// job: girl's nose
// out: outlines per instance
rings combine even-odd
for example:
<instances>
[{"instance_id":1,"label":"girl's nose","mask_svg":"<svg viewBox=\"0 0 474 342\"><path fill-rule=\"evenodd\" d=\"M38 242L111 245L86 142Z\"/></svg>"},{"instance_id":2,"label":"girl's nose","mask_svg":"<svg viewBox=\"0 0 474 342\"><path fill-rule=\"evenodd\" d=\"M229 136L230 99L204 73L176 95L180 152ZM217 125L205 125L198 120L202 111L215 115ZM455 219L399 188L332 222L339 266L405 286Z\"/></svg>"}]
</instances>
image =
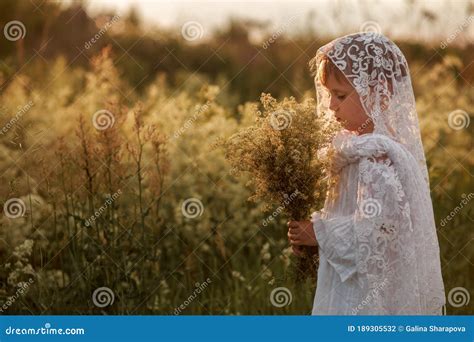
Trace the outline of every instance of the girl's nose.
<instances>
[{"instance_id":1,"label":"girl's nose","mask_svg":"<svg viewBox=\"0 0 474 342\"><path fill-rule=\"evenodd\" d=\"M338 106L339 104L337 100L334 96L330 96L330 98L329 109L335 113L338 108Z\"/></svg>"}]
</instances>

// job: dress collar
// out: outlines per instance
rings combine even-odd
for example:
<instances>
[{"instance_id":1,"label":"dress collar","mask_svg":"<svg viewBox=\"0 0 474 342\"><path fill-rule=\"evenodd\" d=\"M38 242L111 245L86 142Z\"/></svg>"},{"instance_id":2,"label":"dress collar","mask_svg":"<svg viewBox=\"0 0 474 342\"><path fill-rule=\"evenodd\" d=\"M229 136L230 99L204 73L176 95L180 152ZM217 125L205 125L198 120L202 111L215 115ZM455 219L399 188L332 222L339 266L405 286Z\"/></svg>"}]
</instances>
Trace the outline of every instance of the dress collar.
<instances>
[{"instance_id":1,"label":"dress collar","mask_svg":"<svg viewBox=\"0 0 474 342\"><path fill-rule=\"evenodd\" d=\"M384 155L390 156L393 150L394 144L397 145L395 141L388 137L377 133L369 133L361 135L356 134L347 130L340 130L334 137L331 144L332 155L331 158L331 170L334 172L339 172L342 168L348 164L354 163L364 157L380 157Z\"/></svg>"}]
</instances>

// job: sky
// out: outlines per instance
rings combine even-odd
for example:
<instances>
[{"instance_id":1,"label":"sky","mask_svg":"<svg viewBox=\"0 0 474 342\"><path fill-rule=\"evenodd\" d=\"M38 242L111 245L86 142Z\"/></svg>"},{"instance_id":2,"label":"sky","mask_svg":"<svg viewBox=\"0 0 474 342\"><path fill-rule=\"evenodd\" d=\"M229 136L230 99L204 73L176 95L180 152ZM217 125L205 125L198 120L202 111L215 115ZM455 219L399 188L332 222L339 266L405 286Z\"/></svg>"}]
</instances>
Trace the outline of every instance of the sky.
<instances>
[{"instance_id":1,"label":"sky","mask_svg":"<svg viewBox=\"0 0 474 342\"><path fill-rule=\"evenodd\" d=\"M283 26L291 33L312 29L323 34L335 35L359 31L361 27L373 25L379 27L381 32L394 38L404 36L422 40L445 39L460 30L470 38L474 37L474 18L467 15L465 9L470 3L474 10L474 0L417 0L368 0L364 1L350 0L274 1L251 1L247 0L235 1L195 1L131 0L90 0L85 8L93 15L105 9L114 9L120 15L124 15L133 5L147 25L167 27L174 27L182 25L188 21L196 21L203 25L206 32L211 32L215 28L227 23L229 18L234 17L271 21L270 28L277 29ZM436 25L420 17L414 8L427 11L437 16ZM410 9L405 5L409 2L417 3ZM312 10L314 15L309 16Z\"/></svg>"}]
</instances>

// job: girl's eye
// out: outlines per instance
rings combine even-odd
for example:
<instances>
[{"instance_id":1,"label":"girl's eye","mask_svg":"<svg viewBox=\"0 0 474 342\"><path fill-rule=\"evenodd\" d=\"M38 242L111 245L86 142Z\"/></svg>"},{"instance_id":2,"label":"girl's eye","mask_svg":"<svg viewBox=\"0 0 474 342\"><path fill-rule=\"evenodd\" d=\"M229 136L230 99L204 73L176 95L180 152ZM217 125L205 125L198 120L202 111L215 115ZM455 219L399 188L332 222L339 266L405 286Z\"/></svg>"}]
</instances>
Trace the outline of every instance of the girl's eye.
<instances>
[{"instance_id":1,"label":"girl's eye","mask_svg":"<svg viewBox=\"0 0 474 342\"><path fill-rule=\"evenodd\" d=\"M340 100L344 100L346 96L347 95L337 95L336 97Z\"/></svg>"}]
</instances>

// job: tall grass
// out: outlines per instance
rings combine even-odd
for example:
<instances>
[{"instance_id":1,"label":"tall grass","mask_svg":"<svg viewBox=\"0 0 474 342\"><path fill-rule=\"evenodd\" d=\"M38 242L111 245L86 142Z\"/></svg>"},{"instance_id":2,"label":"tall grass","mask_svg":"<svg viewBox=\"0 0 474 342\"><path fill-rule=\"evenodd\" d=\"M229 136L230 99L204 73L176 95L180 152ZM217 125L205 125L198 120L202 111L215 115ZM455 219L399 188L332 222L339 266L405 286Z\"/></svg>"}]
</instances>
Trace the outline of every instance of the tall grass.
<instances>
[{"instance_id":1,"label":"tall grass","mask_svg":"<svg viewBox=\"0 0 474 342\"><path fill-rule=\"evenodd\" d=\"M291 271L296 259L291 254L284 230L286 218L279 214L265 228L260 224L275 208L267 208L263 202L247 202L253 191L244 185L251 179L236 178L222 151L213 147L217 139L228 137L253 123L257 103L245 103L235 108L228 104L234 101L226 86L209 85L198 76L191 77L180 87L169 87L163 75L158 76L143 93L136 92L122 77L114 65L110 50L106 49L93 59L88 68L67 68L64 60L58 59L46 73L40 63L29 66L5 88L0 96L3 108L1 122L3 128L21 107L30 101L35 104L0 136L0 162L2 203L16 197L24 203L25 215L15 219L2 215L0 244L1 272L0 304L4 304L31 278L34 283L4 311L13 314L173 314L179 305L185 305L180 314L310 314L315 285L311 280L298 284L293 281ZM473 108L474 90L459 82L446 87L446 81L455 79L458 60L446 59L431 70L422 70L414 80L431 177L432 192L437 222L451 212L465 193L473 192L472 125L460 130L453 130L447 124L448 114L458 108ZM472 289L472 249L467 243L472 240L472 204L458 213L447 225L439 229L444 277L447 291L458 286ZM292 296L291 303L281 308L271 304L270 295L276 287L288 287ZM94 302L94 290L107 286L113 293L113 302L103 308ZM94 113L105 110L113 115L113 125L99 130L94 123ZM472 314L473 302L459 308L448 306L450 314ZM184 203L190 199L197 205L198 215L185 215ZM209 285L189 301L197 287L208 279ZM412 73L419 71L415 63Z\"/></svg>"}]
</instances>

